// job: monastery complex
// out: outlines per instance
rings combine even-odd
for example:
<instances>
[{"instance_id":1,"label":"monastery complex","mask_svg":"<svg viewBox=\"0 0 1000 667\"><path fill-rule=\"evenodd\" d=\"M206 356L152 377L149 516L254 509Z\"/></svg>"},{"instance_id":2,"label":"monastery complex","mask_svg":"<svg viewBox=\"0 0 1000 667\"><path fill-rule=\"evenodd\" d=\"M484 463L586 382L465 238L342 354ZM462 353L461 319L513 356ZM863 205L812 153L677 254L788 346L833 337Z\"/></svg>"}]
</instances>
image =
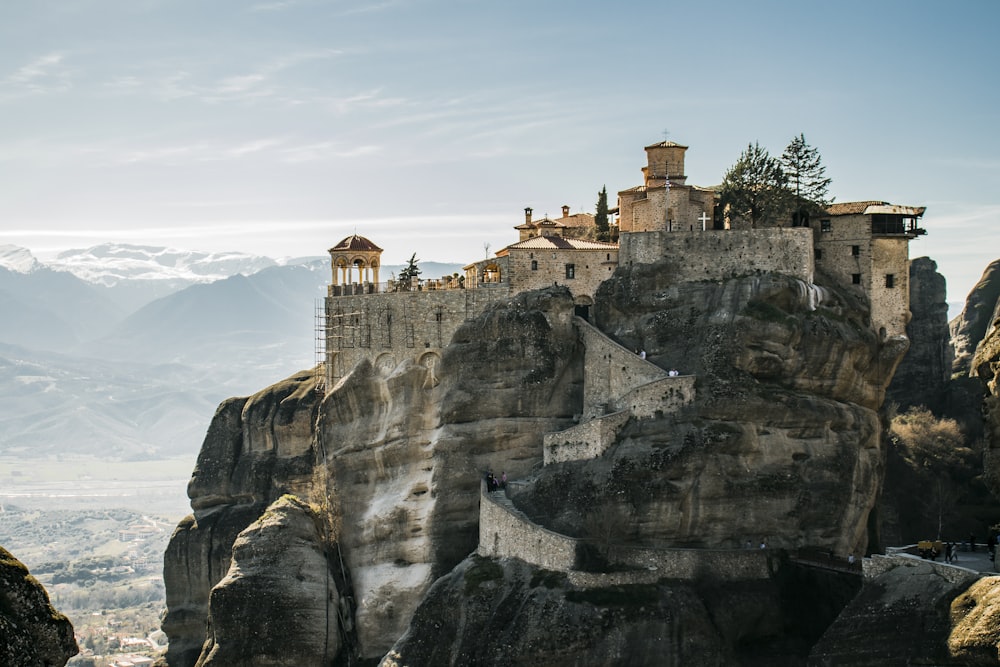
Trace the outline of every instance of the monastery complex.
<instances>
[{"instance_id":1,"label":"monastery complex","mask_svg":"<svg viewBox=\"0 0 1000 667\"><path fill-rule=\"evenodd\" d=\"M616 266L665 261L682 280L719 280L760 272L776 272L794 276L810 288L818 271L824 281L856 293L870 303L872 324L882 340L904 336L909 314L909 242L925 232L917 226L925 208L870 201L831 204L822 215L806 221L791 217L764 229L724 215L715 189L687 184L684 162L686 147L671 141L647 146L642 184L619 192L612 228L617 230L617 242L594 241L594 216L562 209L562 217L534 219L531 207L524 210L524 221L514 227L519 239L486 259L464 266L464 275L437 280L380 281L381 248L363 236L351 235L330 249L332 278L325 301L324 365L328 390L363 358L386 374L407 358L430 368L431 383L442 351L461 324L478 316L488 305L528 291L559 284L571 290L578 315L588 320L598 286L613 274Z\"/></svg>"}]
</instances>

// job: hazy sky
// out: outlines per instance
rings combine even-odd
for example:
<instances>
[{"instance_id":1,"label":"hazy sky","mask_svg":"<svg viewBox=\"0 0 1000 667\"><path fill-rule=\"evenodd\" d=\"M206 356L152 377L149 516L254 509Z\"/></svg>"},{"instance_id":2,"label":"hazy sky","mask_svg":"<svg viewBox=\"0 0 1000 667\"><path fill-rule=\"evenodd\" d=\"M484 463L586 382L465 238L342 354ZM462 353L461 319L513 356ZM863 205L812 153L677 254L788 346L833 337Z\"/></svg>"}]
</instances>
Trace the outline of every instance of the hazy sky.
<instances>
[{"instance_id":1,"label":"hazy sky","mask_svg":"<svg viewBox=\"0 0 1000 667\"><path fill-rule=\"evenodd\" d=\"M43 258L56 250L116 241L202 250L236 250L278 256L318 255L355 230L384 247L386 263L400 263L414 253L422 260L470 262L515 241L524 206L556 216L562 204L592 212L601 186L613 193L640 183L644 146L667 138L689 146L686 170L690 184L716 185L749 142L758 141L775 155L799 132L822 153L837 201L873 199L928 207L923 224L929 234L911 245L911 256L931 255L949 280L949 301L962 301L989 261L1000 258L1000 63L997 48L1000 2L845 1L827 2L512 0L397 0L358 2L323 0L9 0L0 5L0 242L25 246Z\"/></svg>"}]
</instances>

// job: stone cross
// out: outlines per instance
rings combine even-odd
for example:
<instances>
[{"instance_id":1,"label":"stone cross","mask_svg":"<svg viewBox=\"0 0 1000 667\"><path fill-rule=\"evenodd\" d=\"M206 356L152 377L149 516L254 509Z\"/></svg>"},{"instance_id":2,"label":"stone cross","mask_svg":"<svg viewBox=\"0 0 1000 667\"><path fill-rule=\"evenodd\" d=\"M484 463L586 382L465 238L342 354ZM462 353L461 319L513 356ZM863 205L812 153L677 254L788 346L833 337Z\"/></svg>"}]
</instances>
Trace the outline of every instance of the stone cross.
<instances>
[{"instance_id":1,"label":"stone cross","mask_svg":"<svg viewBox=\"0 0 1000 667\"><path fill-rule=\"evenodd\" d=\"M703 211L702 216L698 219L702 224L702 231L705 231L707 222L709 219L706 212Z\"/></svg>"}]
</instances>

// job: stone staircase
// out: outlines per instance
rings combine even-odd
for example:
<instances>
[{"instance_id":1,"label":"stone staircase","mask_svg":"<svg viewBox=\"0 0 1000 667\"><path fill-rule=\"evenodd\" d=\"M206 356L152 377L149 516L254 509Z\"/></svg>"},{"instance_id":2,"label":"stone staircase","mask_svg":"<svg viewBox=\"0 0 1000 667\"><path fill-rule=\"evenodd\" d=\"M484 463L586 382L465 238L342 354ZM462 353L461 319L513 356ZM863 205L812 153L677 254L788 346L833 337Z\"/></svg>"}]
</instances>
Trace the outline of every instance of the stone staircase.
<instances>
[{"instance_id":1,"label":"stone staircase","mask_svg":"<svg viewBox=\"0 0 1000 667\"><path fill-rule=\"evenodd\" d=\"M662 578L694 579L708 568L725 581L770 577L769 553L758 549L742 550L714 550L612 546L603 555L616 572L608 573L585 572L577 569L591 543L555 532L535 523L515 506L504 490L488 492L484 481L481 488L478 555L494 558L517 558L542 568L566 573L571 582L580 586L596 587L635 583L653 583ZM621 429L631 418L657 418L677 412L695 400L695 376L671 376L662 369L618 344L580 317L575 322L585 345L584 409L581 423L562 431L543 436L543 465L601 457L616 440ZM508 486L529 485L532 480L509 481Z\"/></svg>"}]
</instances>

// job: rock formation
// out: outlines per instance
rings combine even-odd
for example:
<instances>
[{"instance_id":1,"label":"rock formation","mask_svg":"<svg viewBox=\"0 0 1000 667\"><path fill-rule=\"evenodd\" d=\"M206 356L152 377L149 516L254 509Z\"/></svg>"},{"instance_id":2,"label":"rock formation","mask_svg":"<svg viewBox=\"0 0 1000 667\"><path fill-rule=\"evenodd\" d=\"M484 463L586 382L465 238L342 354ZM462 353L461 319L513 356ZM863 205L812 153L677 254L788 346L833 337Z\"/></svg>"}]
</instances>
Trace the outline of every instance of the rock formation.
<instances>
[{"instance_id":1,"label":"rock formation","mask_svg":"<svg viewBox=\"0 0 1000 667\"><path fill-rule=\"evenodd\" d=\"M955 354L953 366L953 373L967 375L974 372L974 359L977 348L993 325L997 305L1000 300L1000 260L996 260L986 268L980 280L969 294L962 312L950 325Z\"/></svg>"},{"instance_id":2,"label":"rock formation","mask_svg":"<svg viewBox=\"0 0 1000 667\"><path fill-rule=\"evenodd\" d=\"M953 652L960 644L965 652L972 652L975 641L970 630L952 630L954 624L975 626L975 619L968 613L972 604L957 599L977 578L976 573L912 559L866 582L859 595L852 600L811 651L808 663L811 667L846 665L861 667L876 667L916 665L944 665L997 664L996 648L994 644L992 662L980 663L958 658Z\"/></svg>"},{"instance_id":3,"label":"rock formation","mask_svg":"<svg viewBox=\"0 0 1000 667\"><path fill-rule=\"evenodd\" d=\"M40 583L31 576L25 566L6 550L0 547L0 664L24 667L48 667L65 665L68 660L78 652L72 626L68 619L51 606L47 593Z\"/></svg>"},{"instance_id":4,"label":"rock formation","mask_svg":"<svg viewBox=\"0 0 1000 667\"><path fill-rule=\"evenodd\" d=\"M725 637L725 642L705 655L733 656L740 640L768 643L767 656L805 655L806 642L792 650L775 639L785 614L768 602L746 612L761 621L751 629L734 620L721 631L711 620L745 603L725 595L705 601L705 587L665 582L637 592L649 597L649 616L615 602L593 604L600 596L571 586L545 595L529 582L545 572L525 566L463 560L477 548L479 487L485 471L506 472L511 479L538 477L516 500L534 519L566 535L590 537L604 513L615 525L615 538L636 544L731 548L764 539L770 547L814 547L844 555L865 550L868 520L879 488L881 456L876 408L906 345L905 339L879 342L850 297L774 273L673 285L664 266L642 265L622 269L602 287L594 317L599 327L630 349L644 348L655 365L697 375L697 400L679 412L628 420L605 457L540 467L543 434L570 428L582 417L586 351L573 319L573 300L563 287L530 292L494 306L459 329L434 369L408 361L390 369L363 362L322 398L310 373L302 373L249 398L227 400L215 414L189 487L194 513L176 531L165 558L171 667L237 664L248 656L235 647L254 646L256 664L297 664L304 659L271 643L283 627L263 610L288 603L281 590L294 587L313 635L328 638L311 656L317 665L336 643L363 659L381 658L392 646L402 664L420 664L413 643L396 644L403 635L463 656L474 636L505 636L507 616L482 611L506 599L526 621L559 611L566 638L590 636L595 613L610 633L599 642L568 640L579 657L598 650L610 665L627 645L651 659L663 650L684 657ZM457 567L448 580L466 582L481 568L502 570L488 603L468 607L468 627L435 619L434 604L453 608L462 582L421 603L434 581ZM319 509L316 521L303 505L268 506L288 492ZM782 597L773 583L758 582L763 601ZM267 572L277 553L297 553L296 557ZM676 611L698 597L703 601L690 614ZM549 644L536 654L556 659L558 647ZM295 581L309 562L310 585ZM336 607L338 623L327 622Z\"/></svg>"},{"instance_id":5,"label":"rock formation","mask_svg":"<svg viewBox=\"0 0 1000 667\"><path fill-rule=\"evenodd\" d=\"M886 399L897 404L900 412L914 406L925 406L936 414L941 414L945 404L947 384L952 372L953 354L947 313L948 309L945 278L937 270L937 263L926 256L912 260L910 267L910 305L911 319L907 327L907 336L910 341L910 347L896 371L888 390Z\"/></svg>"},{"instance_id":6,"label":"rock formation","mask_svg":"<svg viewBox=\"0 0 1000 667\"><path fill-rule=\"evenodd\" d=\"M983 404L983 415L986 440L986 448L984 464L987 481L994 495L1000 497L1000 425L1000 261L991 264L979 286L983 286L980 313L990 312L989 316L984 318L983 336L977 346L971 364L971 372L980 379L986 389ZM991 310L989 301L991 295L993 299Z\"/></svg>"}]
</instances>

